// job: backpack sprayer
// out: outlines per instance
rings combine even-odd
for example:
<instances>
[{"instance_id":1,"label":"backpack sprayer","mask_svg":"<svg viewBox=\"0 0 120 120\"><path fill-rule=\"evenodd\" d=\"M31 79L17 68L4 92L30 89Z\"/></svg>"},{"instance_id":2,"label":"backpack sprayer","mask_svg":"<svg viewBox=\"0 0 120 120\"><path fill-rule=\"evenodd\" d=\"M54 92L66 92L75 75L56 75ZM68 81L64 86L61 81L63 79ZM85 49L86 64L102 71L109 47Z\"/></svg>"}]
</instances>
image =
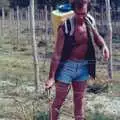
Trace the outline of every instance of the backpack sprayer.
<instances>
[{"instance_id":1,"label":"backpack sprayer","mask_svg":"<svg viewBox=\"0 0 120 120\"><path fill-rule=\"evenodd\" d=\"M67 3L69 4L64 4L57 7L57 9L52 11L52 16L51 14L52 19L52 23L54 35L54 38L56 38L57 33L57 29L60 24L64 23L64 21L68 19L70 17L74 15L74 13L72 9L71 4Z\"/></svg>"}]
</instances>

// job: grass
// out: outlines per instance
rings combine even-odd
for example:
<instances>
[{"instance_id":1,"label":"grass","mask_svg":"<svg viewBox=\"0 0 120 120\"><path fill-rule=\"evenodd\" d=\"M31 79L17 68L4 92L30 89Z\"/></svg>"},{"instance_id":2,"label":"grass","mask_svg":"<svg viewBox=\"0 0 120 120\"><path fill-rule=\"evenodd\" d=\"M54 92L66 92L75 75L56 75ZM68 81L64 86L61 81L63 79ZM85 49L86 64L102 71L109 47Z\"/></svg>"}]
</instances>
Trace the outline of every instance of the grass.
<instances>
[{"instance_id":1,"label":"grass","mask_svg":"<svg viewBox=\"0 0 120 120\"><path fill-rule=\"evenodd\" d=\"M95 112L97 113L90 113L92 112L88 113L87 118L87 120L114 120L114 117L111 117L110 115L110 117L106 115L103 113Z\"/></svg>"},{"instance_id":2,"label":"grass","mask_svg":"<svg viewBox=\"0 0 120 120\"><path fill-rule=\"evenodd\" d=\"M15 49L13 48L17 45L10 40L13 38L6 37L3 39L2 37L0 40L0 84L0 95L1 100L5 100L10 98L15 102L9 103L11 102L5 103L4 103L0 101L0 118L7 118L8 115L10 119L11 118L14 118L18 120L20 119L25 120L33 120L34 114L36 113L33 114L33 106L37 110L34 111L41 109L41 105L38 105L42 102L38 100L38 101L33 100L36 95L34 95L34 72L33 59L32 54L31 45L27 44L23 41L20 41L17 49ZM43 61L39 61L39 67L43 69L40 70L40 78L43 77L43 73L46 74L44 71L48 71L48 64L45 64L44 68L42 68ZM33 101L36 105L35 106L31 105ZM27 102L23 100L27 98ZM7 108L6 107L6 105L4 104L7 104ZM15 99L19 99L18 101ZM10 105L13 104L13 106ZM7 109L8 107L10 108L8 109Z\"/></svg>"},{"instance_id":3,"label":"grass","mask_svg":"<svg viewBox=\"0 0 120 120\"><path fill-rule=\"evenodd\" d=\"M24 32L19 36L21 36L18 47L17 48L16 41L15 30L11 32L8 32L4 38L0 38L0 93L0 97L2 101L8 100L7 103L2 103L0 100L0 118L3 118L8 116L9 118L13 118L18 120L22 119L23 120L33 120L34 116L38 113L39 116L39 112L40 110L41 114L45 115L44 111L48 111L48 102L46 98L47 98L42 92L40 95L36 95L34 91L34 70L32 52L32 48L29 42L30 38L29 33L24 34ZM114 116L108 115L105 114L96 109L97 110L95 112L87 111L87 120L114 120ZM44 61L39 61L40 73L41 87L47 78L47 77L49 70L49 61L46 61L45 65L43 66L42 66ZM106 79L106 71L102 71L99 75L98 77L99 81L102 77L103 80ZM119 84L114 84L112 88L113 92L120 92L119 89ZM52 51L52 45L51 41L48 41L48 47L47 51L50 55ZM45 46L43 45L40 49L39 47L39 51L43 56L45 53ZM118 49L116 50L119 52L114 52L114 57L119 60L120 60L120 56L119 58L120 53ZM120 75L118 71L115 71L114 78L115 79L119 79ZM39 42L41 38L39 34L38 34L37 38L37 42ZM96 107L101 107L101 104ZM101 70L100 66L97 67ZM105 68L104 64L103 66L102 64L103 68ZM61 116L63 116L62 113Z\"/></svg>"}]
</instances>

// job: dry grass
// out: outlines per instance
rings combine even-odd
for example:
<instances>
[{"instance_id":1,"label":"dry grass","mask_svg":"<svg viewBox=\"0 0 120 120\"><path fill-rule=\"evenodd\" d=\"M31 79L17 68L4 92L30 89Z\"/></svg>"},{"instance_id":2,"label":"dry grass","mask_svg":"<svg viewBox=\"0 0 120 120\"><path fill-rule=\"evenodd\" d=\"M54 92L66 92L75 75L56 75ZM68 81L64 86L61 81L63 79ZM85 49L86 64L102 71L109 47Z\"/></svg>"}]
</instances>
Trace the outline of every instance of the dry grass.
<instances>
[{"instance_id":1,"label":"dry grass","mask_svg":"<svg viewBox=\"0 0 120 120\"><path fill-rule=\"evenodd\" d=\"M39 61L40 73L41 86L41 90L39 95L36 95L34 91L35 87L34 86L34 78L33 63L32 52L32 48L30 44L30 31L24 28L24 24L21 29L23 29L20 35L20 40L18 46L16 43L16 38L17 40L15 26L13 26L10 30L6 30L6 34L4 38L0 38L0 118L8 119L27 120L34 120L34 117L38 111L45 112L43 111L48 111L48 100L46 95L44 92L44 88L43 86L48 74L49 70L49 64L50 62L48 58L43 66L43 62L44 63L43 59ZM96 106L93 107L96 109L93 113L89 108L86 110L87 114L86 115L88 120L117 120L114 116L107 114L102 113L98 111L98 108L100 108L102 104L98 104L96 108ZM107 79L108 81L106 66L107 65L103 64L102 65L98 63L97 69L97 78L94 84L98 84L101 85L106 84ZM71 110L73 107L69 101L68 101L62 109L60 119L63 120L73 120L71 112ZM50 34L50 39L48 42L48 46L47 52L49 56L52 52L52 48L53 42L51 41L53 38ZM118 60L120 60L120 52L119 48L114 47L114 51L113 57ZM37 42L41 41L46 38L44 38L44 34L39 31L37 33ZM39 48L39 55L45 55L45 47L47 46L41 45L43 46ZM117 69L114 72L114 78L115 80L120 78L120 75ZM110 88L114 91L118 91L119 93L119 84L114 84L112 88ZM92 99L96 97L92 94L90 94L92 98L90 101L95 101ZM119 62L115 62L114 64L119 64ZM72 107L71 109L67 107L67 106ZM107 96L106 93L105 96Z\"/></svg>"}]
</instances>

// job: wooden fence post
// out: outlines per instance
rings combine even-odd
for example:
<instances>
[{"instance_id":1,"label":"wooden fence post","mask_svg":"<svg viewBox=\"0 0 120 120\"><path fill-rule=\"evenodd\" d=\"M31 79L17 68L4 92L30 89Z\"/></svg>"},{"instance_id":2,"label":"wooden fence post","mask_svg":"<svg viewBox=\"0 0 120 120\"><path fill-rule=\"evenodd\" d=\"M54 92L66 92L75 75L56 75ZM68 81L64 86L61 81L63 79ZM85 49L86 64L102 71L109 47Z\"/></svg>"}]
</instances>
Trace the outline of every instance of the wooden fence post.
<instances>
[{"instance_id":1,"label":"wooden fence post","mask_svg":"<svg viewBox=\"0 0 120 120\"><path fill-rule=\"evenodd\" d=\"M5 21L5 10L3 6L2 8L2 20L1 24L2 22L1 27L1 35L3 38L4 40L4 33Z\"/></svg>"},{"instance_id":2,"label":"wooden fence post","mask_svg":"<svg viewBox=\"0 0 120 120\"><path fill-rule=\"evenodd\" d=\"M30 14L30 7L29 5L27 9L28 13L27 19L28 21L28 29L32 29L30 28L31 26L30 17L31 19Z\"/></svg>"},{"instance_id":3,"label":"wooden fence post","mask_svg":"<svg viewBox=\"0 0 120 120\"><path fill-rule=\"evenodd\" d=\"M17 48L18 48L20 37L20 15L19 6L17 6Z\"/></svg>"},{"instance_id":4,"label":"wooden fence post","mask_svg":"<svg viewBox=\"0 0 120 120\"><path fill-rule=\"evenodd\" d=\"M12 9L10 9L9 14L9 21L10 19L9 25L11 28L12 22Z\"/></svg>"},{"instance_id":5,"label":"wooden fence post","mask_svg":"<svg viewBox=\"0 0 120 120\"><path fill-rule=\"evenodd\" d=\"M34 8L35 10L34 5L34 0L32 0L30 1L31 9L31 20L32 34L32 43L33 51L34 65L35 79L35 91L37 94L40 90L40 86L39 88L40 85L39 72L39 64L38 59L37 44L35 34L35 12Z\"/></svg>"},{"instance_id":6,"label":"wooden fence post","mask_svg":"<svg viewBox=\"0 0 120 120\"><path fill-rule=\"evenodd\" d=\"M47 50L48 38L48 13L47 6L46 4L44 8L45 14L45 40L46 44L45 51L45 59L47 54ZM44 63L45 65L45 61L44 59Z\"/></svg>"},{"instance_id":7,"label":"wooden fence post","mask_svg":"<svg viewBox=\"0 0 120 120\"><path fill-rule=\"evenodd\" d=\"M107 19L108 23L107 21L108 33L107 39L108 43L111 57L110 55L110 59L108 65L108 74L110 79L114 78L113 77L113 73L112 62L112 30L111 17L110 3L110 0L105 0L106 4L106 11Z\"/></svg>"}]
</instances>

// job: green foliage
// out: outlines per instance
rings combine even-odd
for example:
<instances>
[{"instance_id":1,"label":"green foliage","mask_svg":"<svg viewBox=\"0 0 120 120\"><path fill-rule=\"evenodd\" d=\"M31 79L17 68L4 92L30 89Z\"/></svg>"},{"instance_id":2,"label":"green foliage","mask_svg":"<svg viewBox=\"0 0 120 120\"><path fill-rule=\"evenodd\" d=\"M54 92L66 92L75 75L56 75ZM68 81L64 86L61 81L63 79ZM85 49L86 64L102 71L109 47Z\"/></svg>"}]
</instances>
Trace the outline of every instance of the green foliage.
<instances>
[{"instance_id":1,"label":"green foliage","mask_svg":"<svg viewBox=\"0 0 120 120\"><path fill-rule=\"evenodd\" d=\"M106 115L102 112L99 111L98 108L95 108L95 112L94 113L90 111L87 112L87 117L86 115L87 119L88 120L113 120L115 119L111 116ZM98 106L100 105L96 106L96 107L100 107Z\"/></svg>"},{"instance_id":2,"label":"green foliage","mask_svg":"<svg viewBox=\"0 0 120 120\"><path fill-rule=\"evenodd\" d=\"M49 116L47 112L37 112L35 117L34 120L49 120Z\"/></svg>"},{"instance_id":3,"label":"green foliage","mask_svg":"<svg viewBox=\"0 0 120 120\"><path fill-rule=\"evenodd\" d=\"M106 116L102 113L95 113L93 114L89 114L88 119L89 120L113 120L113 118Z\"/></svg>"}]
</instances>

